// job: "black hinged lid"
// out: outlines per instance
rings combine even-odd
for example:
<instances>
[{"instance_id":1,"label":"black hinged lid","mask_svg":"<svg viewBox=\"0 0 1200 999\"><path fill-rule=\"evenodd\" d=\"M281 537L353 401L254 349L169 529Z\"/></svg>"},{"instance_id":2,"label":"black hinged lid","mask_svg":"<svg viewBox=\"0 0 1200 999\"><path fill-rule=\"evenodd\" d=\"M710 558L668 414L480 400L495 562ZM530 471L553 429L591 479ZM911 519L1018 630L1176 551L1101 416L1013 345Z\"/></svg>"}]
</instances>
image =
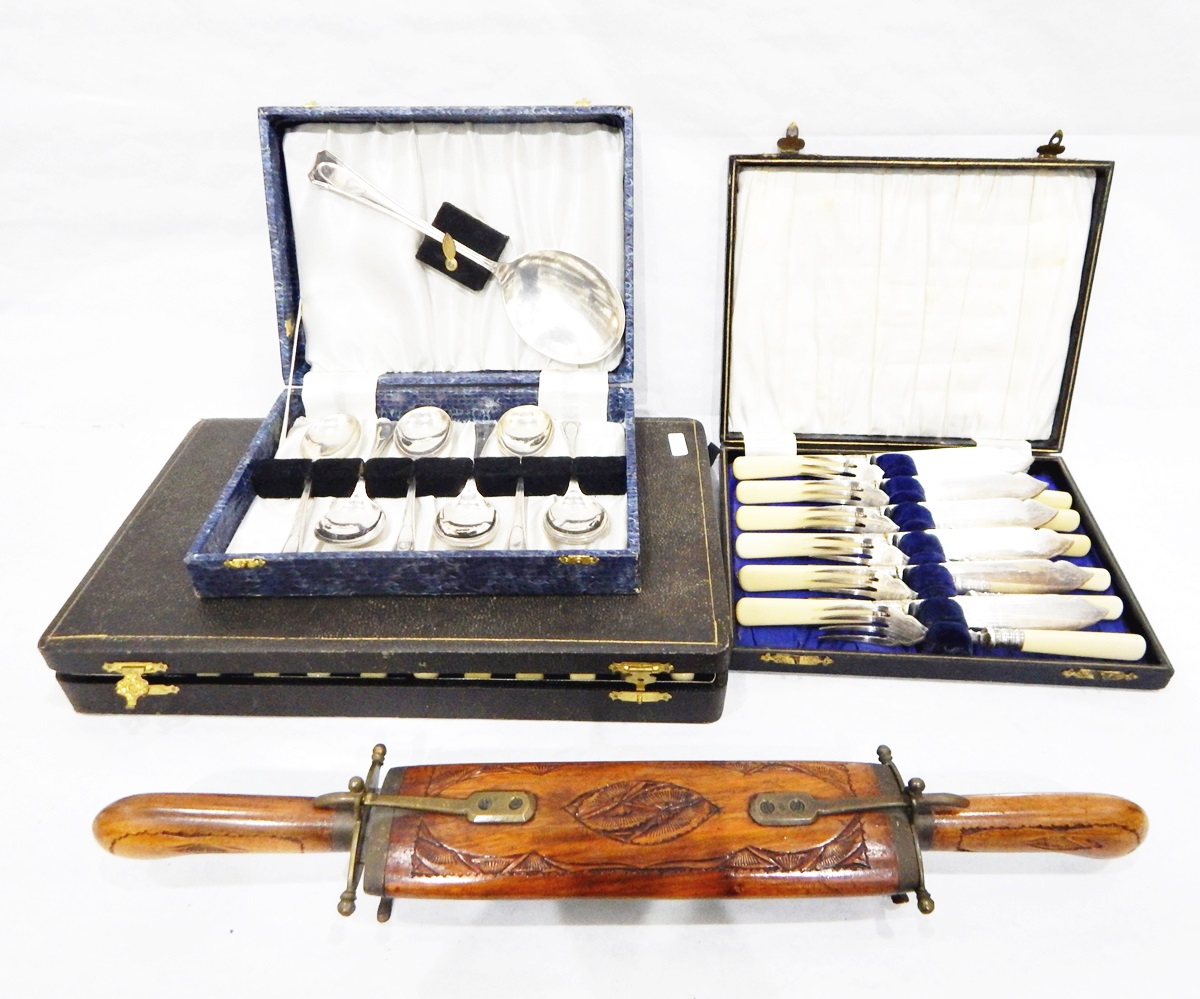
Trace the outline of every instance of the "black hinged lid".
<instances>
[{"instance_id":1,"label":"black hinged lid","mask_svg":"<svg viewBox=\"0 0 1200 999\"><path fill-rule=\"evenodd\" d=\"M785 153L730 158L721 433L725 446L776 450L792 434L801 449L878 449L977 440L1028 440L1039 454L1061 450L1113 168L1112 162L1059 159L1060 135L1031 159L938 159L817 156L797 153L798 136L791 134L779 144Z\"/></svg>"}]
</instances>

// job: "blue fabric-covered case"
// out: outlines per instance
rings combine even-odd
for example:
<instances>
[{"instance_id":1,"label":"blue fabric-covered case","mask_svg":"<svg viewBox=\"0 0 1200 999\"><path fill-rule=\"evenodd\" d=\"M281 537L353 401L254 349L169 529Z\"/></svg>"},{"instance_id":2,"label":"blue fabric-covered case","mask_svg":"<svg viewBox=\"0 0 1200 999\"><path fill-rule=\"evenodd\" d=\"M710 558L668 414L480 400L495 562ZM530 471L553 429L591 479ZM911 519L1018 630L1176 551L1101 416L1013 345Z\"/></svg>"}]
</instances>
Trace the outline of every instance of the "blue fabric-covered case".
<instances>
[{"instance_id":1,"label":"blue fabric-covered case","mask_svg":"<svg viewBox=\"0 0 1200 999\"><path fill-rule=\"evenodd\" d=\"M404 594L636 593L640 545L632 379L634 350L632 115L623 107L529 108L269 108L259 111L284 389L184 558L197 593L204 597ZM605 361L578 371L522 346L504 323L498 288L470 291L416 259L421 238L396 222L306 184L303 174L320 144L336 150L381 188L425 219L459 209L510 236L502 261L541 247L595 255L624 300L624 338ZM411 469L395 450L368 462L328 496L345 495L360 473L372 490L394 479L401 487L373 492L389 526L372 547L315 550L310 529L299 552L280 551L301 491L263 491L279 459L298 457L293 439L314 398L338 400L342 382L373 387L373 417L393 421L416 406L440 406L455 420L458 448L451 457L423 458ZM467 463L465 458L497 456L496 444L480 430L521 404L540 404L554 415L557 429L576 421L603 449L569 456L561 439L551 457L499 460L490 498L501 511L501 527L489 548L453 550L424 531L413 551L393 550L400 518L406 517L404 476L416 475L418 516L429 522L435 510L456 494L467 474L482 480L488 462ZM608 532L584 547L562 546L531 530L528 550L505 550L515 477L528 492L526 521L534 520L571 477L610 510ZM314 486L308 526L316 522L323 501ZM438 261L437 244L426 243L422 259ZM318 480L318 460L304 474ZM577 241L575 245L547 245L557 239Z\"/></svg>"}]
</instances>

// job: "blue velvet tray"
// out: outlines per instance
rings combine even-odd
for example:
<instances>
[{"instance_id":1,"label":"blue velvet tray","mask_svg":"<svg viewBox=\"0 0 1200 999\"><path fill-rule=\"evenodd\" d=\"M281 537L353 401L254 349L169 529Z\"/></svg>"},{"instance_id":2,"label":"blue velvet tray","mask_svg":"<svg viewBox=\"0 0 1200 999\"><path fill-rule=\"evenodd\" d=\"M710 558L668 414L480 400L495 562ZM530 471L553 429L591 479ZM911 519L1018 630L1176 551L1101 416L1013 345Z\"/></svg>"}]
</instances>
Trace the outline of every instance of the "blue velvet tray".
<instances>
[{"instance_id":1,"label":"blue velvet tray","mask_svg":"<svg viewBox=\"0 0 1200 999\"><path fill-rule=\"evenodd\" d=\"M604 550L600 541L583 550L343 550L228 553L229 545L255 497L255 469L274 456L284 431L304 412L299 392L281 395L261 426L184 558L195 591L203 597L411 594L533 594L630 593L638 591L640 546L633 401L634 315L632 113L624 107L549 107L503 108L464 107L460 108L263 108L259 114L282 372L286 384L294 363L293 384L300 386L309 370L303 323L292 354L300 290L294 233L284 168L283 139L291 128L324 124L418 124L432 128L459 123L540 127L555 123L591 123L616 132L623 151L622 205L623 273L614 276L623 296L626 321L621 359L608 373L607 421L624 425L625 546ZM538 402L538 370L460 370L456 371L388 371L376 383L376 416L393 420L414 406L439 405L457 421L494 421L509 407ZM414 260L402 265L420 267Z\"/></svg>"}]
</instances>

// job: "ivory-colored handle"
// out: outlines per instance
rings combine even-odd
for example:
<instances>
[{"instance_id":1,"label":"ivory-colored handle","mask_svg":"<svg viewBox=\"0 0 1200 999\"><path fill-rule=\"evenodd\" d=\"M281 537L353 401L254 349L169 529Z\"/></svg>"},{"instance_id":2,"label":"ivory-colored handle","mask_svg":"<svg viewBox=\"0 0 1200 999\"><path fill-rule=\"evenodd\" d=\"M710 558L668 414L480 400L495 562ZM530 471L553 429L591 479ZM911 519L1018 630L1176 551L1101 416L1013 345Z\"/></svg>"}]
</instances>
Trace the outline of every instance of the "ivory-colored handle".
<instances>
[{"instance_id":1,"label":"ivory-colored handle","mask_svg":"<svg viewBox=\"0 0 1200 999\"><path fill-rule=\"evenodd\" d=\"M822 548L812 534L796 533L749 532L738 535L735 542L735 550L738 556L745 559L779 558L786 557L828 557L829 552L828 547ZM846 534L847 544L852 543L854 535Z\"/></svg>"},{"instance_id":2,"label":"ivory-colored handle","mask_svg":"<svg viewBox=\"0 0 1200 999\"><path fill-rule=\"evenodd\" d=\"M1085 535L1065 535L1064 537L1069 543L1067 548L1061 553L1068 557L1081 557L1087 555L1090 551L1092 546L1091 539Z\"/></svg>"},{"instance_id":3,"label":"ivory-colored handle","mask_svg":"<svg viewBox=\"0 0 1200 999\"><path fill-rule=\"evenodd\" d=\"M1098 595L1078 594L1079 598L1103 610L1106 620L1114 620L1120 617L1123 612L1123 602L1120 597L1112 595Z\"/></svg>"},{"instance_id":4,"label":"ivory-colored handle","mask_svg":"<svg viewBox=\"0 0 1200 999\"><path fill-rule=\"evenodd\" d=\"M1056 490L1046 489L1033 498L1045 505L1059 509L1070 509L1073 505L1073 499L1072 495L1066 492Z\"/></svg>"},{"instance_id":5,"label":"ivory-colored handle","mask_svg":"<svg viewBox=\"0 0 1200 999\"><path fill-rule=\"evenodd\" d=\"M1072 509L1059 509L1051 519L1041 526L1058 532L1069 533L1077 529L1080 524L1080 516L1078 512ZM1041 502L1040 496L1036 502Z\"/></svg>"},{"instance_id":6,"label":"ivory-colored handle","mask_svg":"<svg viewBox=\"0 0 1200 999\"><path fill-rule=\"evenodd\" d=\"M1143 636L1130 633L1043 630L1024 630L1020 649L1025 652L1061 656L1129 661L1141 660L1146 650L1146 641Z\"/></svg>"},{"instance_id":7,"label":"ivory-colored handle","mask_svg":"<svg viewBox=\"0 0 1200 999\"><path fill-rule=\"evenodd\" d=\"M786 479L774 480L765 479L740 481L736 487L735 494L739 504L759 504L809 502L843 503L850 499L852 490L846 483L852 480L820 479ZM853 481L862 486L861 479ZM880 501L886 503L886 495Z\"/></svg>"},{"instance_id":8,"label":"ivory-colored handle","mask_svg":"<svg viewBox=\"0 0 1200 999\"><path fill-rule=\"evenodd\" d=\"M829 613L845 609L860 610L867 605L852 598L809 598L748 597L738 600L735 609L735 614L739 624L746 626L805 626L831 623L829 619Z\"/></svg>"},{"instance_id":9,"label":"ivory-colored handle","mask_svg":"<svg viewBox=\"0 0 1200 999\"><path fill-rule=\"evenodd\" d=\"M824 463L799 455L765 455L747 456L743 455L735 458L732 464L732 472L735 479L741 480L792 477L809 474L818 474L825 470ZM829 456L832 463L841 463L841 456Z\"/></svg>"},{"instance_id":10,"label":"ivory-colored handle","mask_svg":"<svg viewBox=\"0 0 1200 999\"><path fill-rule=\"evenodd\" d=\"M848 516L853 523L853 513L838 513L837 511L846 511L845 507L801 506L744 506L737 510L735 521L739 529L745 531L771 531L802 530L815 524L836 523Z\"/></svg>"},{"instance_id":11,"label":"ivory-colored handle","mask_svg":"<svg viewBox=\"0 0 1200 999\"><path fill-rule=\"evenodd\" d=\"M1111 585L1111 573L1107 570L1100 568L1094 568L1090 570L1092 574L1090 578L1079 587L1079 589L1091 591L1103 591L1108 589Z\"/></svg>"}]
</instances>

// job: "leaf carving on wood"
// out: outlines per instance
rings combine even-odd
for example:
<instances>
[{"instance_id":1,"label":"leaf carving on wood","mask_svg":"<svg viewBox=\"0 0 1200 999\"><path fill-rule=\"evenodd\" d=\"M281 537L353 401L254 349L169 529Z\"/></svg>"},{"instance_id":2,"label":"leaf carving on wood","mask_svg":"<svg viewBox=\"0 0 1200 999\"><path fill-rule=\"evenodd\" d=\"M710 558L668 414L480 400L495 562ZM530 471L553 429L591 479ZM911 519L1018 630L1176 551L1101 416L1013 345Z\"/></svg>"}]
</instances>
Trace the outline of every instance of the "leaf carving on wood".
<instances>
[{"instance_id":1,"label":"leaf carving on wood","mask_svg":"<svg viewBox=\"0 0 1200 999\"><path fill-rule=\"evenodd\" d=\"M568 873L568 869L549 860L535 851L512 856L497 856L478 854L455 849L433 838L423 823L414 842L412 858L412 876L437 877L492 877L508 875Z\"/></svg>"},{"instance_id":2,"label":"leaf carving on wood","mask_svg":"<svg viewBox=\"0 0 1200 999\"><path fill-rule=\"evenodd\" d=\"M719 811L718 807L694 790L666 782L645 780L619 782L594 789L576 798L563 807L573 818L591 831L623 843L634 845L654 845L670 841L692 832Z\"/></svg>"},{"instance_id":3,"label":"leaf carving on wood","mask_svg":"<svg viewBox=\"0 0 1200 999\"><path fill-rule=\"evenodd\" d=\"M535 851L512 855L483 855L453 848L433 838L423 823L414 842L411 873L415 877L465 877L486 878L536 875L671 874L717 872L724 876L745 877L870 869L871 865L862 820L856 816L824 843L806 850L786 852L750 845L717 857L681 858L658 862L645 867L622 863L585 864L555 861Z\"/></svg>"}]
</instances>

